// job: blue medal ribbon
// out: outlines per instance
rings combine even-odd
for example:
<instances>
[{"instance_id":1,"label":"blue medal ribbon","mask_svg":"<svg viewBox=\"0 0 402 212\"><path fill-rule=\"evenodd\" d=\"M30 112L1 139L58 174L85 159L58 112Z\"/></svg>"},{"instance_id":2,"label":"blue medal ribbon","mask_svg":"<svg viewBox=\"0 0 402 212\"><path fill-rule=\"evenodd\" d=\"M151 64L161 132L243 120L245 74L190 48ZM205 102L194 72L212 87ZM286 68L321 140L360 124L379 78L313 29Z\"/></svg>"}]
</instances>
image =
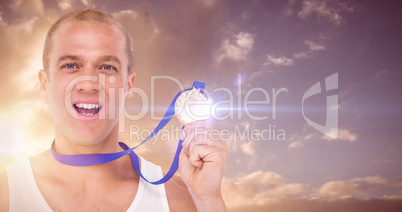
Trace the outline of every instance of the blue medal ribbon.
<instances>
[{"instance_id":1,"label":"blue medal ribbon","mask_svg":"<svg viewBox=\"0 0 402 212\"><path fill-rule=\"evenodd\" d=\"M199 89L201 93L204 93L205 83L194 81L193 87L181 91L175 96L161 121L150 135L143 141L138 145L130 149L124 142L119 142L120 147L125 151L114 153L92 154L70 155L64 155L56 153L51 146L51 152L54 158L59 162L66 165L77 166L88 166L102 164L110 162L122 157L129 153L134 167L138 174L146 181L152 184L156 185L161 184L166 182L174 175L177 170L179 166L179 156L182 149L182 144L183 142L180 138L179 140L176 152L171 166L169 170L166 175L159 180L152 182L147 180L142 174L140 168L140 164L138 155L133 151L135 149L147 141L155 135L174 117L175 113L175 104L178 97L184 92L194 89ZM185 129L183 125L182 130Z\"/></svg>"}]
</instances>

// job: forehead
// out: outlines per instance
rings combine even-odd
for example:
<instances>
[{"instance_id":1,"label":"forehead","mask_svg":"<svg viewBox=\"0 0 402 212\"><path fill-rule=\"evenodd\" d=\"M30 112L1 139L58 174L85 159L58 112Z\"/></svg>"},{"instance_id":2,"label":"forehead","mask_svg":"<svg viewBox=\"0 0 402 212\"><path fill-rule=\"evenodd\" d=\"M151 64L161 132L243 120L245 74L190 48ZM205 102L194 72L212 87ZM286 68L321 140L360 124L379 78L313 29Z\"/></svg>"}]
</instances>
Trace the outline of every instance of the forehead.
<instances>
[{"instance_id":1,"label":"forehead","mask_svg":"<svg viewBox=\"0 0 402 212\"><path fill-rule=\"evenodd\" d=\"M113 55L124 61L128 60L124 57L125 49L125 42L124 35L118 27L107 23L83 21L78 22L69 22L62 24L58 30L54 34L52 46L51 60L63 55L69 54L74 55L78 55L84 58L98 57L105 55Z\"/></svg>"}]
</instances>

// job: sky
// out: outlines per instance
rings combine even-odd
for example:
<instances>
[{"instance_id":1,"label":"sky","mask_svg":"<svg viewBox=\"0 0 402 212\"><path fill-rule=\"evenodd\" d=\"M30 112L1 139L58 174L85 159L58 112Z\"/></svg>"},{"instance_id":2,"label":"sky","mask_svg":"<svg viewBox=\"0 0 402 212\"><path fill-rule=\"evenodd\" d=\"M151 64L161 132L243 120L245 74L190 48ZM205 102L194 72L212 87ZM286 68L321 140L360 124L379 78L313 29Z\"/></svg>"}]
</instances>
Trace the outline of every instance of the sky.
<instances>
[{"instance_id":1,"label":"sky","mask_svg":"<svg viewBox=\"0 0 402 212\"><path fill-rule=\"evenodd\" d=\"M402 207L402 144L400 127L402 123L402 86L399 82L402 76L402 27L401 3L397 1L266 0L234 1L227 0L119 1L67 0L61 1L39 0L0 1L0 61L2 65L0 72L0 171L10 164L24 157L37 154L49 148L54 138L53 122L45 99L40 98L37 75L42 66L41 58L45 34L55 20L63 14L79 9L93 8L109 12L128 29L134 40L136 77L134 97L126 102L125 111L120 121L119 139L133 146L143 140L158 123L173 98L181 89L191 87L193 80L205 82L208 95L214 102L214 114L211 123L221 139L228 143L231 151L222 185L223 194L229 211L399 211ZM174 119L158 137L137 149L139 154L168 170L176 148L178 121Z\"/></svg>"}]
</instances>

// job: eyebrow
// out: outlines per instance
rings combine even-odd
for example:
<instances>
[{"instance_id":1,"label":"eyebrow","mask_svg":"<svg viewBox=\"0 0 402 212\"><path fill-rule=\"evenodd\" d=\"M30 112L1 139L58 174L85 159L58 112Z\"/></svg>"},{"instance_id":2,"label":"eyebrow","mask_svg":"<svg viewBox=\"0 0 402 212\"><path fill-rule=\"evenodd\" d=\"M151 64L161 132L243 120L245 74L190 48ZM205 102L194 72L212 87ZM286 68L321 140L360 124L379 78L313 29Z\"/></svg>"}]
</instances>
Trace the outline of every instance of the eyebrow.
<instances>
[{"instance_id":1,"label":"eyebrow","mask_svg":"<svg viewBox=\"0 0 402 212\"><path fill-rule=\"evenodd\" d=\"M100 56L99 61L105 62L109 61L113 61L117 63L119 64L117 65L121 65L121 63L119 59L115 56L111 56L108 55L104 56Z\"/></svg>"},{"instance_id":2,"label":"eyebrow","mask_svg":"<svg viewBox=\"0 0 402 212\"><path fill-rule=\"evenodd\" d=\"M83 59L79 56L73 55L64 55L60 57L59 57L57 61L57 64L59 64L65 60L79 61Z\"/></svg>"}]
</instances>

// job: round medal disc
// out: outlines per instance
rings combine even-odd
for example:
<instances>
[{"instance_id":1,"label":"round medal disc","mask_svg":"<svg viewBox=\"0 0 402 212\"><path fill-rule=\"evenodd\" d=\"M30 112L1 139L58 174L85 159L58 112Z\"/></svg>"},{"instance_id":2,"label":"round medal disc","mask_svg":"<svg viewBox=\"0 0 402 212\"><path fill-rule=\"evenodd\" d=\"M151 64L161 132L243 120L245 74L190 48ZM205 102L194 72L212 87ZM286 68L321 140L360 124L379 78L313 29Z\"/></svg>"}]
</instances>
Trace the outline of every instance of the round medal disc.
<instances>
[{"instance_id":1,"label":"round medal disc","mask_svg":"<svg viewBox=\"0 0 402 212\"><path fill-rule=\"evenodd\" d=\"M207 99L205 95L201 93L199 89L193 88L193 89L182 93L177 99L175 105L175 113L179 121L184 125L186 125L192 122L201 120L205 120L210 118L210 113L212 105L212 101Z\"/></svg>"}]
</instances>

